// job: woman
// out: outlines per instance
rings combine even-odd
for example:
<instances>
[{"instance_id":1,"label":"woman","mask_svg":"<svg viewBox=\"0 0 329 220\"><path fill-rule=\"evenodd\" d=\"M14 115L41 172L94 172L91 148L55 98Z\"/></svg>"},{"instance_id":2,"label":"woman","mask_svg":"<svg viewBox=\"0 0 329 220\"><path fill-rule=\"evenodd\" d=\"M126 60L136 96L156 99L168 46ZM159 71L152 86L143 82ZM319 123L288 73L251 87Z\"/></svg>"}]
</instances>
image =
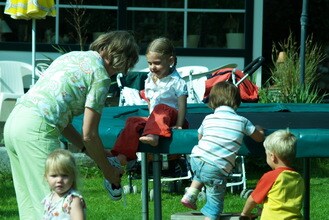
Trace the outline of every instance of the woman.
<instances>
[{"instance_id":1,"label":"woman","mask_svg":"<svg viewBox=\"0 0 329 220\"><path fill-rule=\"evenodd\" d=\"M125 31L114 31L102 35L91 44L89 51L76 51L65 54L54 60L44 74L32 88L18 100L5 125L4 132L5 145L10 159L20 219L41 219L43 208L41 204L42 198L49 193L49 188L43 178L45 160L50 153L60 146L60 138L62 134L67 140L80 149L86 149L89 156L97 163L105 178L115 185L120 185L120 175L123 171L110 165L105 154L103 145L98 133L98 127L101 115L111 82L110 77L120 72L126 72L135 65L138 60L138 47L132 35ZM73 116L84 114L84 118L82 130L82 136L71 124Z\"/></svg>"}]
</instances>

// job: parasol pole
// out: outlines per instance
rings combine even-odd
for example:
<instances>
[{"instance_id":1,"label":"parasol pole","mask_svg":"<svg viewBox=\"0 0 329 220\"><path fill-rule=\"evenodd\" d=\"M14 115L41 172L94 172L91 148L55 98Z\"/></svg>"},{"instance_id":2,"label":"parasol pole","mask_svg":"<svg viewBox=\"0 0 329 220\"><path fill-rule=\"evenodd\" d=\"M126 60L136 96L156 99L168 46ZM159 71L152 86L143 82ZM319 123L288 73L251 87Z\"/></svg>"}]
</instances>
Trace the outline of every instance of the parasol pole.
<instances>
[{"instance_id":1,"label":"parasol pole","mask_svg":"<svg viewBox=\"0 0 329 220\"><path fill-rule=\"evenodd\" d=\"M302 10L301 19L300 17L301 26L301 30L300 49L300 81L301 85L304 85L305 81L305 53L307 29L308 17L308 0L303 0Z\"/></svg>"},{"instance_id":2,"label":"parasol pole","mask_svg":"<svg viewBox=\"0 0 329 220\"><path fill-rule=\"evenodd\" d=\"M36 33L35 35L36 31L36 19L33 18L32 21L32 87L35 83L35 66L36 50Z\"/></svg>"},{"instance_id":3,"label":"parasol pole","mask_svg":"<svg viewBox=\"0 0 329 220\"><path fill-rule=\"evenodd\" d=\"M301 24L301 28L300 55L300 82L301 86L304 86L305 82L305 53L307 29L308 17L308 0L303 0L302 7L302 12L300 20ZM304 158L303 164L304 168L305 189L304 200L304 207L303 211L304 217L305 220L309 220L310 218L310 181L308 173L309 173L310 167L310 158Z\"/></svg>"}]
</instances>

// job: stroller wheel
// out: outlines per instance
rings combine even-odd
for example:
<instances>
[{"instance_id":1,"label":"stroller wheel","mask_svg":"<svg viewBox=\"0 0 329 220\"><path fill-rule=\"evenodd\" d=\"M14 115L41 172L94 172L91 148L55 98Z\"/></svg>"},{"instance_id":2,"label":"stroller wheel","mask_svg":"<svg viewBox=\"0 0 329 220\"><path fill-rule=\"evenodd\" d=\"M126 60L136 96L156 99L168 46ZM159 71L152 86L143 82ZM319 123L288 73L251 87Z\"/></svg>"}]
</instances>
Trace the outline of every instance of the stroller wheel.
<instances>
[{"instance_id":1,"label":"stroller wheel","mask_svg":"<svg viewBox=\"0 0 329 220\"><path fill-rule=\"evenodd\" d=\"M137 186L135 184L133 187L133 193L136 194L137 194Z\"/></svg>"},{"instance_id":2,"label":"stroller wheel","mask_svg":"<svg viewBox=\"0 0 329 220\"><path fill-rule=\"evenodd\" d=\"M126 194L134 193L135 195L137 192L137 186L136 185L132 186L128 185L124 185L126 186L123 186L123 193Z\"/></svg>"},{"instance_id":3,"label":"stroller wheel","mask_svg":"<svg viewBox=\"0 0 329 220\"><path fill-rule=\"evenodd\" d=\"M250 196L253 191L254 190L250 189L246 192L245 196L245 200L246 199Z\"/></svg>"},{"instance_id":4,"label":"stroller wheel","mask_svg":"<svg viewBox=\"0 0 329 220\"><path fill-rule=\"evenodd\" d=\"M125 194L129 194L130 193L130 189L129 185L125 185L124 187L123 185L123 193Z\"/></svg>"},{"instance_id":5,"label":"stroller wheel","mask_svg":"<svg viewBox=\"0 0 329 220\"><path fill-rule=\"evenodd\" d=\"M252 189L243 189L240 194L240 198L242 198L247 199L253 191Z\"/></svg>"},{"instance_id":6,"label":"stroller wheel","mask_svg":"<svg viewBox=\"0 0 329 220\"><path fill-rule=\"evenodd\" d=\"M154 197L154 191L155 190L151 189L149 195L150 202L151 201L153 201Z\"/></svg>"}]
</instances>

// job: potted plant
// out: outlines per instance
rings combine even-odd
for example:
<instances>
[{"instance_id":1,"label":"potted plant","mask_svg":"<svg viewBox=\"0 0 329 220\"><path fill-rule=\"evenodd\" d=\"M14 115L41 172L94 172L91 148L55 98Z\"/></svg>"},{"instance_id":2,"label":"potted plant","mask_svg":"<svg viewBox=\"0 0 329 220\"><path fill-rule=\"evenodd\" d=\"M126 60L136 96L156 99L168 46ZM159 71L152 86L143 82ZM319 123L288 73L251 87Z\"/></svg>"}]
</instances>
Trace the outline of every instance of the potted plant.
<instances>
[{"instance_id":1,"label":"potted plant","mask_svg":"<svg viewBox=\"0 0 329 220\"><path fill-rule=\"evenodd\" d=\"M239 18L230 14L224 25L224 29L227 31L226 36L227 44L227 48L234 49L240 49L244 48L244 33L241 33L240 30L240 23Z\"/></svg>"},{"instance_id":2,"label":"potted plant","mask_svg":"<svg viewBox=\"0 0 329 220\"><path fill-rule=\"evenodd\" d=\"M198 47L199 42L200 38L201 31L202 25L202 20L203 14L199 14L196 16L191 16L191 18L189 20L189 33L187 37L187 47L194 48Z\"/></svg>"}]
</instances>

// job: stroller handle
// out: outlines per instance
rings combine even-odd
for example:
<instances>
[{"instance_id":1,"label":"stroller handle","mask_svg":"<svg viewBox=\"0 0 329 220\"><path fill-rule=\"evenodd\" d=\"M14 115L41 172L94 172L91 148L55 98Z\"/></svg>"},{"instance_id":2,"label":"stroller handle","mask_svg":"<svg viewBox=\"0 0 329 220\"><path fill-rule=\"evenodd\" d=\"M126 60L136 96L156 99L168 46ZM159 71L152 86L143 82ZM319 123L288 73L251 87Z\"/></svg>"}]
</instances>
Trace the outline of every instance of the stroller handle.
<instances>
[{"instance_id":1,"label":"stroller handle","mask_svg":"<svg viewBox=\"0 0 329 220\"><path fill-rule=\"evenodd\" d=\"M251 63L247 65L243 72L245 75L234 85L238 86L241 82L242 84L243 80L249 76L251 76L263 63L265 59L263 59L265 58L261 56L259 57L251 62Z\"/></svg>"},{"instance_id":2,"label":"stroller handle","mask_svg":"<svg viewBox=\"0 0 329 220\"><path fill-rule=\"evenodd\" d=\"M122 90L123 88L122 82L121 79L123 76L123 74L122 73L118 73L116 77L116 79L119 89Z\"/></svg>"},{"instance_id":3,"label":"stroller handle","mask_svg":"<svg viewBox=\"0 0 329 220\"><path fill-rule=\"evenodd\" d=\"M264 57L261 56L257 58L250 63L246 66L243 72L245 73L243 74L246 74L250 75L254 73L264 62L265 61Z\"/></svg>"}]
</instances>

